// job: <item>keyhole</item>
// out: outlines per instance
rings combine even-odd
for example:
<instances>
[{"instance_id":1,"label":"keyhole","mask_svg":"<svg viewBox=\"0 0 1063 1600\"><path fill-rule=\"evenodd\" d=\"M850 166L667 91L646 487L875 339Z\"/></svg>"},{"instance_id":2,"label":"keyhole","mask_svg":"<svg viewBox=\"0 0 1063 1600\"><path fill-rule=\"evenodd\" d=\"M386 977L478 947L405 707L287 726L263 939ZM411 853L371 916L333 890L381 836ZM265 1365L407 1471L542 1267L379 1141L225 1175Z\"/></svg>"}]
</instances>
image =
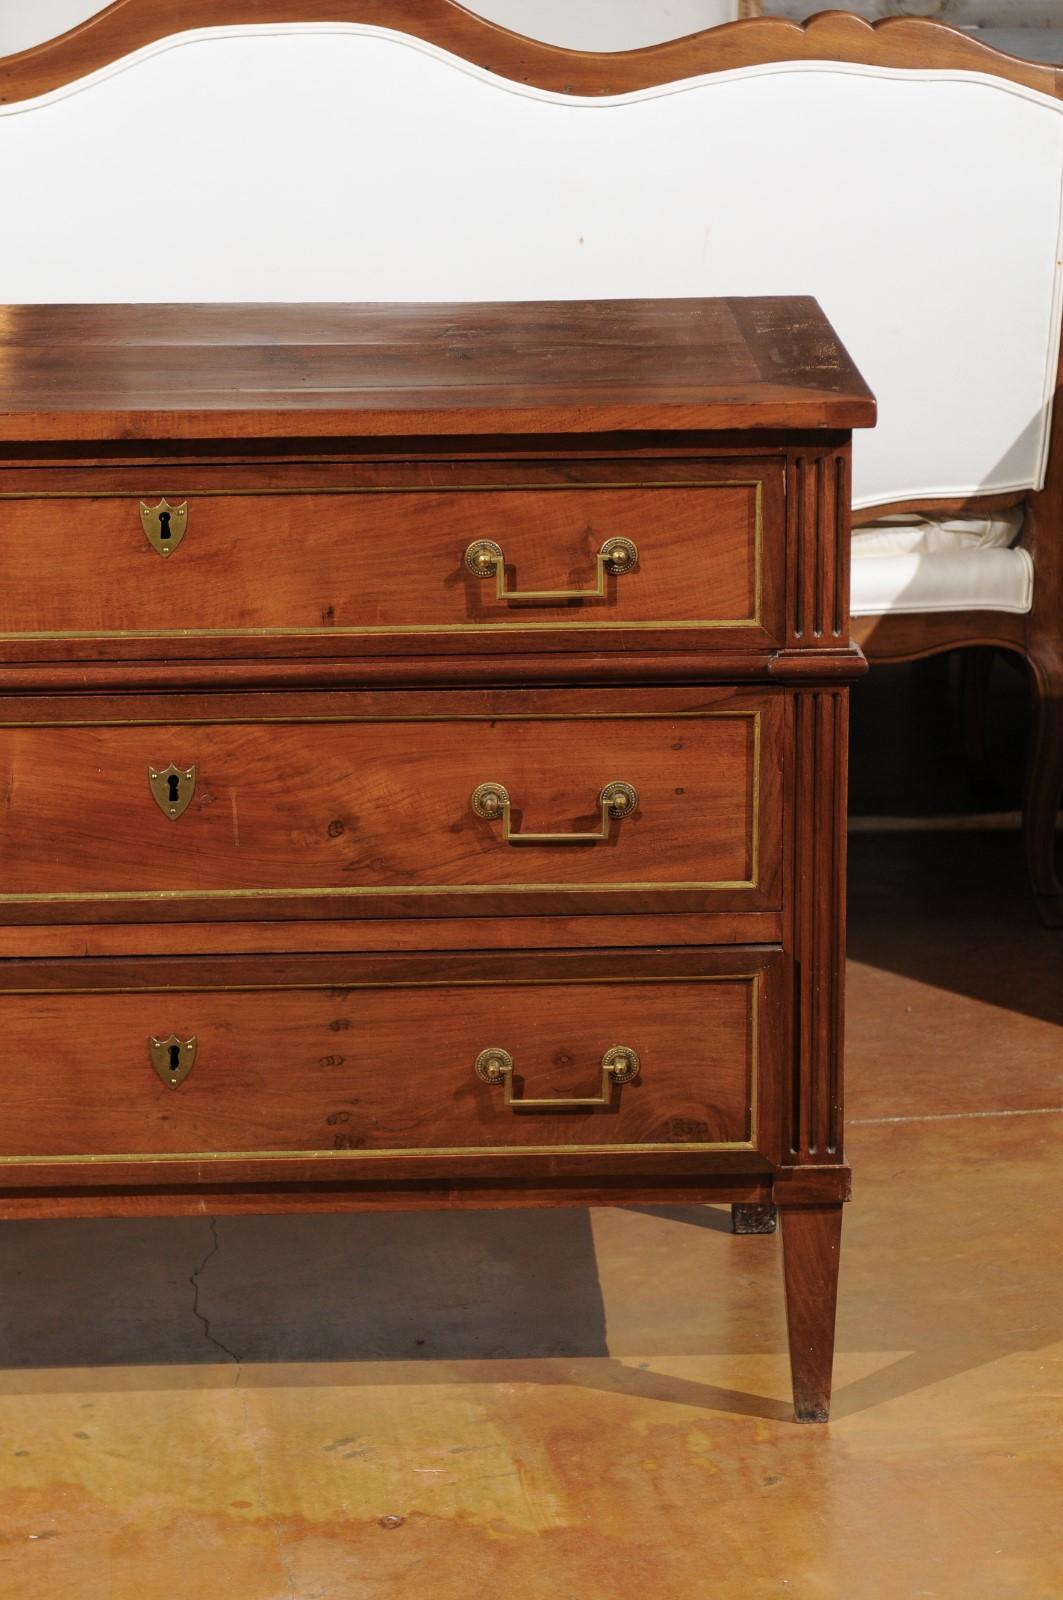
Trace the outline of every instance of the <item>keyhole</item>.
<instances>
[{"instance_id":1,"label":"keyhole","mask_svg":"<svg viewBox=\"0 0 1063 1600\"><path fill-rule=\"evenodd\" d=\"M169 1051L170 1071L175 1074L180 1070L180 1045L169 1045Z\"/></svg>"},{"instance_id":2,"label":"keyhole","mask_svg":"<svg viewBox=\"0 0 1063 1600\"><path fill-rule=\"evenodd\" d=\"M170 774L167 779L168 787L168 798L170 803L174 804L178 803L180 798L179 789L180 780L178 774Z\"/></svg>"},{"instance_id":3,"label":"keyhole","mask_svg":"<svg viewBox=\"0 0 1063 1600\"><path fill-rule=\"evenodd\" d=\"M168 541L171 536L170 522L172 514L168 511L161 511L159 514L159 535L160 541Z\"/></svg>"}]
</instances>

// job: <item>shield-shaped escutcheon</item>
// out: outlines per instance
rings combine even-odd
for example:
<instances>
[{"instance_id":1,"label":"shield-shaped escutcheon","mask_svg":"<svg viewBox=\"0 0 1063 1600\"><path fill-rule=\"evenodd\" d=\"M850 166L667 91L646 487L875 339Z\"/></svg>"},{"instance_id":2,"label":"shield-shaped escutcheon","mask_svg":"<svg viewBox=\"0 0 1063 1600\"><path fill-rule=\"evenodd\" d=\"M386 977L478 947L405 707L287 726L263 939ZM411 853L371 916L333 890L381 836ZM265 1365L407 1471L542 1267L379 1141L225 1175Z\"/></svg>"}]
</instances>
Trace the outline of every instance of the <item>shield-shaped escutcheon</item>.
<instances>
[{"instance_id":1,"label":"shield-shaped escutcheon","mask_svg":"<svg viewBox=\"0 0 1063 1600\"><path fill-rule=\"evenodd\" d=\"M186 769L171 763L166 768L156 769L149 765L148 772L150 789L153 797L163 814L172 820L179 818L187 808L195 792L197 770L195 764Z\"/></svg>"},{"instance_id":2,"label":"shield-shaped escutcheon","mask_svg":"<svg viewBox=\"0 0 1063 1600\"><path fill-rule=\"evenodd\" d=\"M151 1063L161 1082L168 1087L176 1089L185 1081L193 1067L197 1055L198 1041L196 1035L182 1041L175 1033L164 1039L150 1036L148 1040Z\"/></svg>"},{"instance_id":3,"label":"shield-shaped escutcheon","mask_svg":"<svg viewBox=\"0 0 1063 1600\"><path fill-rule=\"evenodd\" d=\"M139 507L141 524L148 541L158 554L166 557L172 554L180 544L187 527L188 517L188 504L186 500L179 505L171 506L165 498L153 507L141 502Z\"/></svg>"}]
</instances>

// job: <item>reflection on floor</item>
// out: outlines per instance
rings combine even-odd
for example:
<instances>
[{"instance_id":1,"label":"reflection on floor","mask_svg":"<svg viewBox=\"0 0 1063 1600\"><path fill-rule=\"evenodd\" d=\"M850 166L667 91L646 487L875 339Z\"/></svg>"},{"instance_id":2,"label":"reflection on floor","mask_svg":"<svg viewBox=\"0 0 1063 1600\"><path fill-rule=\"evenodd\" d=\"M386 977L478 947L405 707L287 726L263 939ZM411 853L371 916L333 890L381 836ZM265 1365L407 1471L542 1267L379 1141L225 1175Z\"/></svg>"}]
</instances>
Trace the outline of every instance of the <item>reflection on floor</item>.
<instances>
[{"instance_id":1,"label":"reflection on floor","mask_svg":"<svg viewBox=\"0 0 1063 1600\"><path fill-rule=\"evenodd\" d=\"M1063 1136L1063 939L1038 928L1024 892L1016 835L892 836L854 839L849 1100L856 1199L846 1218L834 1419L828 1429L789 1423L777 1238L732 1238L725 1212L691 1209L95 1224L19 1224L0 1229L3 1304L0 1403L0 1591L23 1600L124 1600L163 1593L196 1600L460 1600L482 1589L529 1600L694 1600L717 1594L732 1600L1057 1600L1063 1589L1060 1539L1063 1301L1059 1152Z\"/></svg>"}]
</instances>

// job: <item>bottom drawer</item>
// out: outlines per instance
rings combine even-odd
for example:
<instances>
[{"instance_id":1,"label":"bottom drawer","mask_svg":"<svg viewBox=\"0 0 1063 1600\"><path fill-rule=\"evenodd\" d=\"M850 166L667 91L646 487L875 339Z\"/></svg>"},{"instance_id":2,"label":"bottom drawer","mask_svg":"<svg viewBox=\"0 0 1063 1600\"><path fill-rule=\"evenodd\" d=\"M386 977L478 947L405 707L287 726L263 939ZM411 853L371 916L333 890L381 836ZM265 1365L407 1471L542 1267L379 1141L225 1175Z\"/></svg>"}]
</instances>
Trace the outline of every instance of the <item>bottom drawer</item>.
<instances>
[{"instance_id":1,"label":"bottom drawer","mask_svg":"<svg viewBox=\"0 0 1063 1600\"><path fill-rule=\"evenodd\" d=\"M9 963L1 1003L5 1049L0 1074L0 1169L5 1183L31 1183L38 1167L163 1163L223 1163L237 1181L241 1163L372 1163L388 1156L431 1159L440 1170L469 1157L634 1151L755 1152L774 1158L778 1126L781 954L771 948L638 953L607 951L515 955L238 957Z\"/></svg>"}]
</instances>

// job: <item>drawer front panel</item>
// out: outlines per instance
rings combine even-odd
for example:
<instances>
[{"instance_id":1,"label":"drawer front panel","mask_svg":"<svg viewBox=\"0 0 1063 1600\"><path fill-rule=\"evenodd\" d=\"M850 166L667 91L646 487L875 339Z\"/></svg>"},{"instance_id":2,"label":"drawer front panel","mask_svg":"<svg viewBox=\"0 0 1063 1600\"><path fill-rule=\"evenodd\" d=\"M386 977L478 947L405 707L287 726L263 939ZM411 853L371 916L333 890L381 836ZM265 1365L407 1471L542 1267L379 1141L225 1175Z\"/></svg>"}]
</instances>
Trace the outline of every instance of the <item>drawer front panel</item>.
<instances>
[{"instance_id":1,"label":"drawer front panel","mask_svg":"<svg viewBox=\"0 0 1063 1600\"><path fill-rule=\"evenodd\" d=\"M160 961L142 963L140 984L86 990L10 991L0 995L5 1039L0 1157L5 1166L56 1161L335 1157L355 1163L388 1155L439 1156L598 1150L747 1150L761 1147L771 1121L778 1016L777 953L757 950L687 955L677 962L584 953L563 964L557 958L515 957L464 964L461 973L420 976L399 958L363 978L329 960L288 961L289 979L276 985L250 962L232 979L221 962L184 961L181 981L158 988ZM512 1059L509 1087L475 1070L486 1052ZM625 1082L603 1081L602 1057L623 1050Z\"/></svg>"},{"instance_id":2,"label":"drawer front panel","mask_svg":"<svg viewBox=\"0 0 1063 1600\"><path fill-rule=\"evenodd\" d=\"M204 721L146 721L0 727L0 778L7 796L0 823L4 868L0 905L61 920L78 908L119 907L125 916L214 915L224 906L246 918L280 907L287 914L356 915L375 897L383 909L440 913L459 900L486 914L538 910L551 894L571 909L735 907L770 908L780 903L780 767L784 749L785 699L779 692L668 695L636 710L623 693L542 697L543 711L469 710L484 698L431 696L431 710L400 715L383 696L376 715ZM604 810L600 797L614 784L626 785L627 814Z\"/></svg>"},{"instance_id":3,"label":"drawer front panel","mask_svg":"<svg viewBox=\"0 0 1063 1600\"><path fill-rule=\"evenodd\" d=\"M781 542L783 478L778 463L738 461L729 465L669 464L602 464L597 481L543 481L505 486L469 468L464 482L314 492L205 494L149 491L123 496L0 499L0 558L5 576L0 623L0 645L12 660L20 643L50 648L60 660L134 654L140 658L255 653L364 653L380 648L422 651L427 640L468 651L507 639L515 649L565 648L581 630L605 648L654 633L693 632L699 648L778 640L778 586L765 547ZM625 571L600 568L599 553L615 539L634 563ZM491 561L465 557L471 546L486 539L501 552L499 575ZM632 471L645 472L648 482L632 482Z\"/></svg>"}]
</instances>

